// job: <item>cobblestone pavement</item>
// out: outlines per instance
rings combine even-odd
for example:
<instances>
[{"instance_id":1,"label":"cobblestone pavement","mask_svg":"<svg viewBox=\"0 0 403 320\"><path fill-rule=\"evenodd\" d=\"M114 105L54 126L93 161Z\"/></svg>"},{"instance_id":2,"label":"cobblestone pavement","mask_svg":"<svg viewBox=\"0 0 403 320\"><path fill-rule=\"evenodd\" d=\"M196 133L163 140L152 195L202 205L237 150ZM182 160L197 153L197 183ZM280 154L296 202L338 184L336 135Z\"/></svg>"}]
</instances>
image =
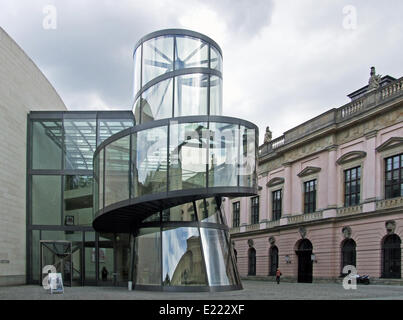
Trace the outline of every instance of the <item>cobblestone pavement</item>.
<instances>
[{"instance_id":1,"label":"cobblestone pavement","mask_svg":"<svg viewBox=\"0 0 403 320\"><path fill-rule=\"evenodd\" d=\"M329 283L318 283L310 284L288 283L284 282L279 285L273 282L263 281L243 281L244 290L213 293L175 293L140 291L129 291L125 288L119 287L65 287L65 294L50 294L38 285L31 285L7 287L0 287L0 299L17 300L103 300L302 300L343 300L358 299L403 300L403 286L381 285L358 285L356 290L344 290L341 284Z\"/></svg>"}]
</instances>

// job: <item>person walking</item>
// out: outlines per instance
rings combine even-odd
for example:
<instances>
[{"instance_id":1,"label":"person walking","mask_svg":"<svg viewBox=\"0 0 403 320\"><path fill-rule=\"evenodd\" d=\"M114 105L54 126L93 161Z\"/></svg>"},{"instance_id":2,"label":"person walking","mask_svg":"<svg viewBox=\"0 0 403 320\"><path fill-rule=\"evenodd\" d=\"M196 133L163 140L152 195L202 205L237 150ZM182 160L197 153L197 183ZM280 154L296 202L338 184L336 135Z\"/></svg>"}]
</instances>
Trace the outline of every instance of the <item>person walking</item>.
<instances>
[{"instance_id":1,"label":"person walking","mask_svg":"<svg viewBox=\"0 0 403 320\"><path fill-rule=\"evenodd\" d=\"M280 278L282 274L279 268L278 268L276 272L276 279L278 285L280 282Z\"/></svg>"}]
</instances>

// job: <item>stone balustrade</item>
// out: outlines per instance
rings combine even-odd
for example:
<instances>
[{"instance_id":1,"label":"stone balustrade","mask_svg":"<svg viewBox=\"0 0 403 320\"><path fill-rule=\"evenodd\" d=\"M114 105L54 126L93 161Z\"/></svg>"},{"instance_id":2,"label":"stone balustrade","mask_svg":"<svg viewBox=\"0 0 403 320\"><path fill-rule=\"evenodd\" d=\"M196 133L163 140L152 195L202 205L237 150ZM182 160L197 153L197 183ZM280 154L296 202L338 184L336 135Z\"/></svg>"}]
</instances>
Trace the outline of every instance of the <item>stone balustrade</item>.
<instances>
[{"instance_id":1,"label":"stone balustrade","mask_svg":"<svg viewBox=\"0 0 403 320\"><path fill-rule=\"evenodd\" d=\"M300 125L288 131L283 135L273 140L269 143L261 145L259 148L259 157L262 157L272 152L276 149L302 138L326 127L346 121L359 114L372 109L381 104L400 95L403 95L403 77L385 86L372 91L368 92L358 99L354 100L347 104L338 108L332 109L307 122Z\"/></svg>"},{"instance_id":2,"label":"stone balustrade","mask_svg":"<svg viewBox=\"0 0 403 320\"><path fill-rule=\"evenodd\" d=\"M287 224L292 224L310 221L322 219L323 217L323 213L322 211L318 211L316 212L303 214L297 215L288 216L287 219Z\"/></svg>"},{"instance_id":3,"label":"stone balustrade","mask_svg":"<svg viewBox=\"0 0 403 320\"><path fill-rule=\"evenodd\" d=\"M336 215L337 217L351 215L362 213L363 205L359 205L355 206L345 207L339 208L337 209L337 213Z\"/></svg>"},{"instance_id":4,"label":"stone balustrade","mask_svg":"<svg viewBox=\"0 0 403 320\"><path fill-rule=\"evenodd\" d=\"M386 199L378 201L377 200L376 206L376 210L386 209L393 208L401 206L403 206L403 197L398 197L396 198Z\"/></svg>"}]
</instances>

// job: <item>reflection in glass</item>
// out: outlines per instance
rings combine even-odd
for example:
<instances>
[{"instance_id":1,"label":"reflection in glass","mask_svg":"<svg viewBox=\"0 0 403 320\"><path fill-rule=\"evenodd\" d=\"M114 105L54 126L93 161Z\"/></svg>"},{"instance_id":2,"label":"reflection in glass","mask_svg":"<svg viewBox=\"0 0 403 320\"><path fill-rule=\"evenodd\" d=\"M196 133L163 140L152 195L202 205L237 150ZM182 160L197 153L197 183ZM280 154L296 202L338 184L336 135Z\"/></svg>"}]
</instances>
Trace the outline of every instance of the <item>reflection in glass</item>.
<instances>
[{"instance_id":1,"label":"reflection in glass","mask_svg":"<svg viewBox=\"0 0 403 320\"><path fill-rule=\"evenodd\" d=\"M61 225L61 176L39 175L34 175L32 178L32 224L39 225Z\"/></svg>"},{"instance_id":2,"label":"reflection in glass","mask_svg":"<svg viewBox=\"0 0 403 320\"><path fill-rule=\"evenodd\" d=\"M134 173L134 180L137 181L134 192L136 197L149 194L166 191L167 179L167 127L158 127L141 131L137 133L137 141L134 146L136 151L136 169Z\"/></svg>"},{"instance_id":3,"label":"reflection in glass","mask_svg":"<svg viewBox=\"0 0 403 320\"><path fill-rule=\"evenodd\" d=\"M207 123L195 123L173 124L171 122L170 131L170 147L169 190L175 190L197 188L204 188L206 185L206 167L207 145L206 141L208 136L207 133Z\"/></svg>"},{"instance_id":4,"label":"reflection in glass","mask_svg":"<svg viewBox=\"0 0 403 320\"><path fill-rule=\"evenodd\" d=\"M122 283L126 284L129 279L130 257L131 257L130 248L130 235L127 233L117 233L115 237L115 243L114 252L116 263L116 280L118 285Z\"/></svg>"},{"instance_id":5,"label":"reflection in glass","mask_svg":"<svg viewBox=\"0 0 403 320\"><path fill-rule=\"evenodd\" d=\"M99 154L101 153L98 153L94 158L94 176L93 180L94 184L93 195L93 207L95 212L98 211L99 207Z\"/></svg>"},{"instance_id":6,"label":"reflection in glass","mask_svg":"<svg viewBox=\"0 0 403 320\"><path fill-rule=\"evenodd\" d=\"M209 187L230 186L237 186L237 178L236 171L237 173L238 148L239 144L238 139L239 132L238 125L222 123L218 123L210 122L210 137L209 160Z\"/></svg>"},{"instance_id":7,"label":"reflection in glass","mask_svg":"<svg viewBox=\"0 0 403 320\"><path fill-rule=\"evenodd\" d=\"M132 110L134 115L136 124L140 124L141 122L141 102L142 100L140 95L135 102L133 106L133 110Z\"/></svg>"},{"instance_id":8,"label":"reflection in glass","mask_svg":"<svg viewBox=\"0 0 403 320\"><path fill-rule=\"evenodd\" d=\"M98 259L99 269L99 276L98 281L109 282L114 280L113 276L114 270L114 247L113 243L114 235L111 233L100 233L98 244L99 248L99 255Z\"/></svg>"},{"instance_id":9,"label":"reflection in glass","mask_svg":"<svg viewBox=\"0 0 403 320\"><path fill-rule=\"evenodd\" d=\"M222 79L216 76L211 76L210 79L210 115L222 115L222 103L223 105L222 98Z\"/></svg>"},{"instance_id":10,"label":"reflection in glass","mask_svg":"<svg viewBox=\"0 0 403 320\"><path fill-rule=\"evenodd\" d=\"M130 142L130 134L113 142L106 146L105 151L105 206L124 200L129 199L129 174Z\"/></svg>"},{"instance_id":11,"label":"reflection in glass","mask_svg":"<svg viewBox=\"0 0 403 320\"><path fill-rule=\"evenodd\" d=\"M161 37L155 38L147 41L143 43L143 70L142 85L144 86L148 82L153 79L160 75L173 70L173 36L163 36Z\"/></svg>"},{"instance_id":12,"label":"reflection in glass","mask_svg":"<svg viewBox=\"0 0 403 320\"><path fill-rule=\"evenodd\" d=\"M161 285L161 251L160 228L141 228L135 240L135 246L134 250L135 254L134 269L135 270L134 279L136 285Z\"/></svg>"},{"instance_id":13,"label":"reflection in glass","mask_svg":"<svg viewBox=\"0 0 403 320\"><path fill-rule=\"evenodd\" d=\"M221 218L220 210L217 205L215 198L206 198L208 199L204 199L196 201L197 215L198 213L198 220L201 222L218 223L222 223Z\"/></svg>"},{"instance_id":14,"label":"reflection in glass","mask_svg":"<svg viewBox=\"0 0 403 320\"><path fill-rule=\"evenodd\" d=\"M194 221L197 219L196 218L194 210L193 202L190 202L185 204L166 209L162 212L162 218L164 222L173 221Z\"/></svg>"},{"instance_id":15,"label":"reflection in glass","mask_svg":"<svg viewBox=\"0 0 403 320\"><path fill-rule=\"evenodd\" d=\"M173 107L172 109L173 79L171 78L160 82L156 84L147 90L142 94L142 113L141 122L144 123L155 120L172 117Z\"/></svg>"},{"instance_id":16,"label":"reflection in glass","mask_svg":"<svg viewBox=\"0 0 403 320\"><path fill-rule=\"evenodd\" d=\"M99 160L99 183L98 187L99 193L98 201L99 209L103 209L104 205L104 161L104 150L106 149L102 149L98 154Z\"/></svg>"},{"instance_id":17,"label":"reflection in glass","mask_svg":"<svg viewBox=\"0 0 403 320\"><path fill-rule=\"evenodd\" d=\"M162 234L163 254L163 267L162 278L164 286L180 286L203 285L207 285L206 280L206 274L201 252L200 239L199 233L197 228L193 228L179 227L181 228L169 229L164 229Z\"/></svg>"},{"instance_id":18,"label":"reflection in glass","mask_svg":"<svg viewBox=\"0 0 403 320\"><path fill-rule=\"evenodd\" d=\"M65 169L74 169L93 170L93 157L96 147L96 120L76 120L64 119L65 149L66 154L65 159Z\"/></svg>"},{"instance_id":19,"label":"reflection in glass","mask_svg":"<svg viewBox=\"0 0 403 320\"><path fill-rule=\"evenodd\" d=\"M62 143L62 125L61 121L32 121L32 169L61 169Z\"/></svg>"},{"instance_id":20,"label":"reflection in glass","mask_svg":"<svg viewBox=\"0 0 403 320\"><path fill-rule=\"evenodd\" d=\"M147 218L142 221L142 223L153 222L160 222L160 212L153 214Z\"/></svg>"},{"instance_id":21,"label":"reflection in glass","mask_svg":"<svg viewBox=\"0 0 403 320\"><path fill-rule=\"evenodd\" d=\"M85 273L84 277L85 281L95 281L96 279L96 259L95 254L96 250L95 241L95 232L85 232L84 252L85 262Z\"/></svg>"},{"instance_id":22,"label":"reflection in glass","mask_svg":"<svg viewBox=\"0 0 403 320\"><path fill-rule=\"evenodd\" d=\"M232 258L227 241L224 230L201 228L200 229L202 240L203 250L205 257L209 282L209 286L232 285L236 285L238 284L236 279L234 267L232 263Z\"/></svg>"},{"instance_id":23,"label":"reflection in glass","mask_svg":"<svg viewBox=\"0 0 403 320\"><path fill-rule=\"evenodd\" d=\"M194 67L208 67L208 44L205 42L199 39L183 36L176 36L175 57L175 70Z\"/></svg>"},{"instance_id":24,"label":"reflection in glass","mask_svg":"<svg viewBox=\"0 0 403 320\"><path fill-rule=\"evenodd\" d=\"M210 67L211 69L215 69L222 72L222 58L220 53L219 53L217 49L212 46L211 45L210 55L211 63Z\"/></svg>"},{"instance_id":25,"label":"reflection in glass","mask_svg":"<svg viewBox=\"0 0 403 320\"><path fill-rule=\"evenodd\" d=\"M64 225L69 226L81 225L83 226L92 224L93 217L92 212L93 199L92 176L67 175L65 176L64 191Z\"/></svg>"},{"instance_id":26,"label":"reflection in glass","mask_svg":"<svg viewBox=\"0 0 403 320\"><path fill-rule=\"evenodd\" d=\"M98 124L99 128L98 145L102 143L105 140L116 133L128 128L133 127L133 121L131 121L127 119L112 119L110 120L99 120Z\"/></svg>"},{"instance_id":27,"label":"reflection in glass","mask_svg":"<svg viewBox=\"0 0 403 320\"><path fill-rule=\"evenodd\" d=\"M140 90L141 86L141 52L142 46L140 45L136 50L134 56L134 95Z\"/></svg>"},{"instance_id":28,"label":"reflection in glass","mask_svg":"<svg viewBox=\"0 0 403 320\"><path fill-rule=\"evenodd\" d=\"M186 75L175 77L175 109L174 116L177 117L181 116L200 115L207 115L207 98L208 80L209 76L205 74L189 74L191 75Z\"/></svg>"},{"instance_id":29,"label":"reflection in glass","mask_svg":"<svg viewBox=\"0 0 403 320\"><path fill-rule=\"evenodd\" d=\"M255 136L255 129L249 129L241 125L240 130L240 145L241 149L240 153L239 174L239 185L246 187L253 187L256 183L257 179L256 174L256 168L257 150Z\"/></svg>"}]
</instances>

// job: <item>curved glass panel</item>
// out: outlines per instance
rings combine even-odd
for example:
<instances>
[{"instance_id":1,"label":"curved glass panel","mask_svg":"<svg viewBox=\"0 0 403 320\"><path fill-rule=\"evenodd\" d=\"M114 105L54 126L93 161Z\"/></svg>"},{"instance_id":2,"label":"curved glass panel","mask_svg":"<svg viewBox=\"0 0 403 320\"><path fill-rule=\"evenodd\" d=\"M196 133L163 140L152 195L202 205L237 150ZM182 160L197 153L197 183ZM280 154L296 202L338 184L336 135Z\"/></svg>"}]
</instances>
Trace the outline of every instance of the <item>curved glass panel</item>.
<instances>
[{"instance_id":1,"label":"curved glass panel","mask_svg":"<svg viewBox=\"0 0 403 320\"><path fill-rule=\"evenodd\" d=\"M141 53L142 45L140 45L136 50L134 56L134 95L140 90L141 86Z\"/></svg>"},{"instance_id":2,"label":"curved glass panel","mask_svg":"<svg viewBox=\"0 0 403 320\"><path fill-rule=\"evenodd\" d=\"M194 286L207 285L206 280L206 273L201 251L200 238L199 232L197 228L189 227L181 227L179 228L171 228L163 229L162 236L163 260L163 265L162 280L164 286Z\"/></svg>"},{"instance_id":3,"label":"curved glass panel","mask_svg":"<svg viewBox=\"0 0 403 320\"><path fill-rule=\"evenodd\" d=\"M187 68L198 67L208 67L208 44L202 40L185 36L176 36L175 49L175 70Z\"/></svg>"},{"instance_id":4,"label":"curved glass panel","mask_svg":"<svg viewBox=\"0 0 403 320\"><path fill-rule=\"evenodd\" d=\"M222 57L218 50L212 46L210 48L210 58L211 62L210 67L212 69L218 70L218 71L222 72Z\"/></svg>"},{"instance_id":5,"label":"curved glass panel","mask_svg":"<svg viewBox=\"0 0 403 320\"><path fill-rule=\"evenodd\" d=\"M135 119L136 124L140 124L141 122L141 102L142 100L140 95L137 100L135 102L133 106L132 112L133 112Z\"/></svg>"},{"instance_id":6,"label":"curved glass panel","mask_svg":"<svg viewBox=\"0 0 403 320\"><path fill-rule=\"evenodd\" d=\"M233 124L219 123L212 122L214 123L210 123L210 136L209 159L209 187L226 186L237 186L238 183L236 174L238 157L239 133L238 125Z\"/></svg>"},{"instance_id":7,"label":"curved glass panel","mask_svg":"<svg viewBox=\"0 0 403 320\"><path fill-rule=\"evenodd\" d=\"M161 247L160 228L141 228L135 240L135 247L134 251L135 253L134 266L135 273L134 275L135 283L139 285L161 285Z\"/></svg>"},{"instance_id":8,"label":"curved glass panel","mask_svg":"<svg viewBox=\"0 0 403 320\"><path fill-rule=\"evenodd\" d=\"M225 234L225 231L216 229L204 228L200 228L204 254L207 268L207 272L210 286L237 285L236 274L232 262L231 255Z\"/></svg>"},{"instance_id":9,"label":"curved glass panel","mask_svg":"<svg viewBox=\"0 0 403 320\"><path fill-rule=\"evenodd\" d=\"M256 172L257 146L255 129L249 129L243 126L240 126L240 149L239 176L239 185L246 187L251 187L256 184L257 179Z\"/></svg>"},{"instance_id":10,"label":"curved glass panel","mask_svg":"<svg viewBox=\"0 0 403 320\"><path fill-rule=\"evenodd\" d=\"M94 158L94 183L93 196L94 194L93 201L93 206L95 213L99 208L99 152Z\"/></svg>"},{"instance_id":11,"label":"curved glass panel","mask_svg":"<svg viewBox=\"0 0 403 320\"><path fill-rule=\"evenodd\" d=\"M222 222L221 217L220 210L217 205L215 198L206 198L208 199L204 199L196 201L196 205L199 223L200 222L216 223L221 224Z\"/></svg>"},{"instance_id":12,"label":"curved glass panel","mask_svg":"<svg viewBox=\"0 0 403 320\"><path fill-rule=\"evenodd\" d=\"M130 148L130 134L111 143L105 147L105 206L124 200L129 199L129 170Z\"/></svg>"},{"instance_id":13,"label":"curved glass panel","mask_svg":"<svg viewBox=\"0 0 403 320\"><path fill-rule=\"evenodd\" d=\"M196 221L196 214L195 214L193 202L190 202L183 205L176 206L168 209L165 209L162 213L162 220L163 222L176 221Z\"/></svg>"},{"instance_id":14,"label":"curved glass panel","mask_svg":"<svg viewBox=\"0 0 403 320\"><path fill-rule=\"evenodd\" d=\"M166 191L167 189L167 127L160 127L148 129L138 132L135 146L136 154L136 169L134 173L134 180L138 183L135 187L134 193L136 197L149 194Z\"/></svg>"},{"instance_id":15,"label":"curved glass panel","mask_svg":"<svg viewBox=\"0 0 403 320\"><path fill-rule=\"evenodd\" d=\"M169 72L173 70L173 36L163 36L157 38L151 39L143 43L143 63L142 86L143 86L156 77L165 73Z\"/></svg>"},{"instance_id":16,"label":"curved glass panel","mask_svg":"<svg viewBox=\"0 0 403 320\"><path fill-rule=\"evenodd\" d=\"M208 80L209 76L205 74L189 74L191 75L186 75L175 77L175 107L174 116L177 117L181 116L202 115L207 115L207 106Z\"/></svg>"},{"instance_id":17,"label":"curved glass panel","mask_svg":"<svg viewBox=\"0 0 403 320\"><path fill-rule=\"evenodd\" d=\"M170 129L169 152L169 190L175 190L197 188L202 188L206 187L206 180L207 134L207 123L191 123L175 124L171 121Z\"/></svg>"},{"instance_id":18,"label":"curved glass panel","mask_svg":"<svg viewBox=\"0 0 403 320\"><path fill-rule=\"evenodd\" d=\"M222 94L222 80L220 77L216 76L211 76L210 79L210 115L222 115L222 106L223 100L222 102L223 97Z\"/></svg>"},{"instance_id":19,"label":"curved glass panel","mask_svg":"<svg viewBox=\"0 0 403 320\"><path fill-rule=\"evenodd\" d=\"M173 88L173 78L168 79L160 82L151 87L142 94L142 117L141 122L144 123L155 120L172 117L173 107L172 109L173 98L172 100Z\"/></svg>"},{"instance_id":20,"label":"curved glass panel","mask_svg":"<svg viewBox=\"0 0 403 320\"><path fill-rule=\"evenodd\" d=\"M99 159L99 186L98 188L99 192L98 203L99 207L98 208L99 210L103 209L104 189L104 149L102 149L99 153L98 155Z\"/></svg>"}]
</instances>

